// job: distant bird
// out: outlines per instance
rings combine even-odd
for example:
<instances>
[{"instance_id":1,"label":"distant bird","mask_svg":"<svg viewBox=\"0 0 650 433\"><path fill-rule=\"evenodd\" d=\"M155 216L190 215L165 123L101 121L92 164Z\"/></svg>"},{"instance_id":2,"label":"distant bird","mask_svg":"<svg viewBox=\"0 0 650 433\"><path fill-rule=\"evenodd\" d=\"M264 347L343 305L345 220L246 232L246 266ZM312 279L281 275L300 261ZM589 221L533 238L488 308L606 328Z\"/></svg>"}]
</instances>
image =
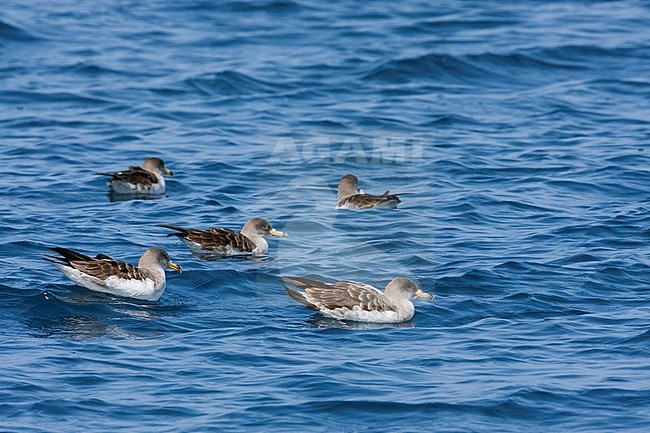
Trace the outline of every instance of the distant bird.
<instances>
[{"instance_id":1,"label":"distant bird","mask_svg":"<svg viewBox=\"0 0 650 433\"><path fill-rule=\"evenodd\" d=\"M311 309L317 310L323 314L337 319L361 322L386 323L398 323L410 320L414 316L415 310L412 300L416 297L434 300L434 295L423 292L416 281L403 277L394 278L387 286L384 292L370 285L351 281L339 281L333 284L306 278L290 277L283 280L286 285L295 287L299 290L287 287L285 289L288 295L293 299Z\"/></svg>"},{"instance_id":2,"label":"distant bird","mask_svg":"<svg viewBox=\"0 0 650 433\"><path fill-rule=\"evenodd\" d=\"M160 195L165 193L166 189L166 184L163 175L169 175L173 177L173 172L167 169L162 159L153 157L146 159L141 167L137 166L130 166L128 170L111 173L95 173L98 175L110 177L108 184L110 188L114 193L119 194L147 195Z\"/></svg>"},{"instance_id":3,"label":"distant bird","mask_svg":"<svg viewBox=\"0 0 650 433\"><path fill-rule=\"evenodd\" d=\"M93 258L66 248L50 248L59 255L45 254L43 259L53 264L68 278L77 284L90 290L107 293L119 296L151 301L157 301L162 295L166 285L166 278L164 269L167 267L182 272L182 268L171 261L168 255L164 250L157 248L147 249L142 255L137 266L118 260L113 259L103 254L99 254Z\"/></svg>"},{"instance_id":4,"label":"distant bird","mask_svg":"<svg viewBox=\"0 0 650 433\"><path fill-rule=\"evenodd\" d=\"M268 250L267 236L288 237L287 233L275 230L267 220L260 218L252 218L245 224L240 232L225 228L214 228L207 230L200 230L170 225L159 225L177 231L166 236L177 236L189 247L192 253L198 256L212 255L225 256L248 255L264 255Z\"/></svg>"},{"instance_id":5,"label":"distant bird","mask_svg":"<svg viewBox=\"0 0 650 433\"><path fill-rule=\"evenodd\" d=\"M338 201L336 209L340 209L344 208L349 209L391 208L395 209L401 201L397 194L389 194L389 190L380 196L375 196L363 193L359 188L358 183L358 178L351 173L342 177L338 184Z\"/></svg>"}]
</instances>

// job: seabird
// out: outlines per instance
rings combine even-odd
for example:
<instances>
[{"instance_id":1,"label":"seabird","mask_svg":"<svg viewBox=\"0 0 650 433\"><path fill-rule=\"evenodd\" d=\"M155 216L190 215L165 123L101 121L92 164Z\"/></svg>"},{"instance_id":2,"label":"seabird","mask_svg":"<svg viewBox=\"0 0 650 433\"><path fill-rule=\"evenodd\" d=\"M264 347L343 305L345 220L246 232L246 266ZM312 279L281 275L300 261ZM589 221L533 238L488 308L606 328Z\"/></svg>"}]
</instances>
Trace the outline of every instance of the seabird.
<instances>
[{"instance_id":1,"label":"seabird","mask_svg":"<svg viewBox=\"0 0 650 433\"><path fill-rule=\"evenodd\" d=\"M177 231L166 236L177 236L189 247L192 253L198 256L214 255L221 256L252 255L264 255L268 250L267 236L288 237L287 233L275 230L267 220L260 218L252 218L245 224L240 232L225 228L214 228L207 230L200 230L171 225L160 225L164 227Z\"/></svg>"},{"instance_id":2,"label":"seabird","mask_svg":"<svg viewBox=\"0 0 650 433\"><path fill-rule=\"evenodd\" d=\"M95 173L98 175L110 177L108 184L110 188L114 193L119 194L151 195L160 195L165 193L166 187L165 180L163 174L173 176L173 172L165 167L165 164L161 158L147 158L141 166L130 166L128 170L111 173Z\"/></svg>"},{"instance_id":3,"label":"seabird","mask_svg":"<svg viewBox=\"0 0 650 433\"><path fill-rule=\"evenodd\" d=\"M171 261L167 252L158 248L147 249L142 255L137 266L118 260L113 259L103 254L99 254L93 258L66 248L55 247L51 249L59 255L44 254L43 259L53 264L68 278L77 284L91 290L119 296L151 301L157 301L163 293L166 285L165 266L182 273L182 268Z\"/></svg>"},{"instance_id":4,"label":"seabird","mask_svg":"<svg viewBox=\"0 0 650 433\"><path fill-rule=\"evenodd\" d=\"M290 277L283 280L286 285L299 289L285 287L287 294L296 301L327 316L342 320L378 323L398 323L410 320L414 316L415 310L412 300L416 297L434 300L434 295L423 292L416 281L403 277L394 278L387 286L384 292L370 285L362 283L349 281L339 281L334 284L311 279L296 277Z\"/></svg>"},{"instance_id":5,"label":"seabird","mask_svg":"<svg viewBox=\"0 0 650 433\"><path fill-rule=\"evenodd\" d=\"M351 173L342 177L338 184L338 201L336 209L340 209L344 208L349 209L391 208L395 209L401 201L397 194L389 194L389 190L380 196L375 196L364 193L359 189L358 182L358 178Z\"/></svg>"}]
</instances>

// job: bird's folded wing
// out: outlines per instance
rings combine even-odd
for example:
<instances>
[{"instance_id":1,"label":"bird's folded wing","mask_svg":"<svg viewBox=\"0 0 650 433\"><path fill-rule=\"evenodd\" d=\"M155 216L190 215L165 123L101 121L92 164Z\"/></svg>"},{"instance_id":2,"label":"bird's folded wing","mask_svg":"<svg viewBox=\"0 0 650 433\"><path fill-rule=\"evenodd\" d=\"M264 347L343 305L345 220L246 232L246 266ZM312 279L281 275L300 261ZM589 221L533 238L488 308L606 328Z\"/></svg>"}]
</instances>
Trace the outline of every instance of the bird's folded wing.
<instances>
[{"instance_id":1,"label":"bird's folded wing","mask_svg":"<svg viewBox=\"0 0 650 433\"><path fill-rule=\"evenodd\" d=\"M228 246L241 251L252 251L257 247L253 241L241 233L225 228L212 228L207 233L209 234L208 238L216 247L221 246Z\"/></svg>"},{"instance_id":2,"label":"bird's folded wing","mask_svg":"<svg viewBox=\"0 0 650 433\"><path fill-rule=\"evenodd\" d=\"M201 245L204 249L218 249L227 247L231 247L240 251L252 251L257 247L251 240L244 235L236 231L224 228L215 228L208 230L199 230L169 225L161 225L164 227L172 229L177 231L177 233L173 233L167 236L177 236L188 241Z\"/></svg>"},{"instance_id":3,"label":"bird's folded wing","mask_svg":"<svg viewBox=\"0 0 650 433\"><path fill-rule=\"evenodd\" d=\"M74 260L69 263L72 267L78 270L84 274L98 279L103 281L112 276L127 280L138 279L144 279L146 278L141 269L131 264L122 261L109 259L93 259L89 261L78 261Z\"/></svg>"},{"instance_id":4,"label":"bird's folded wing","mask_svg":"<svg viewBox=\"0 0 650 433\"><path fill-rule=\"evenodd\" d=\"M147 186L150 186L157 183L158 181L154 174L139 167L130 166L128 171L122 171L109 174L113 180L117 180L128 183L133 184L139 184Z\"/></svg>"},{"instance_id":5,"label":"bird's folded wing","mask_svg":"<svg viewBox=\"0 0 650 433\"><path fill-rule=\"evenodd\" d=\"M342 200L339 206L346 205L352 205L356 207L363 208L367 208L376 206L384 202L391 201L395 201L399 203L400 201L399 197L393 194L389 194L389 191L387 191L381 196L375 196L367 194L359 194L348 197Z\"/></svg>"},{"instance_id":6,"label":"bird's folded wing","mask_svg":"<svg viewBox=\"0 0 650 433\"><path fill-rule=\"evenodd\" d=\"M390 305L382 292L372 286L361 283L346 281L342 281L332 284L310 279L297 277L292 277L284 280L285 283L303 290L305 299L319 308L335 309L345 307L351 309L358 307L364 310L381 312L391 310Z\"/></svg>"}]
</instances>

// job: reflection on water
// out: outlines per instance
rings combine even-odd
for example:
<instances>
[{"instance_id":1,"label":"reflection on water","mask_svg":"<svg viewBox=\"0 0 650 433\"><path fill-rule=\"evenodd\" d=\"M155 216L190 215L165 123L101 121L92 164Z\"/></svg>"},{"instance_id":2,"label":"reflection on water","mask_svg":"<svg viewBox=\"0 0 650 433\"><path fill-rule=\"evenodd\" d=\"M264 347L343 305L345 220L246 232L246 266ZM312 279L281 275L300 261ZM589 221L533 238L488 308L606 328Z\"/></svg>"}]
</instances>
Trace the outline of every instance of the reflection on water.
<instances>
[{"instance_id":1,"label":"reflection on water","mask_svg":"<svg viewBox=\"0 0 650 433\"><path fill-rule=\"evenodd\" d=\"M205 252L206 253L201 252L201 253L192 251L192 254L202 260L209 261L218 261L241 262L263 262L269 259L267 255L235 255L227 256L220 254L216 254Z\"/></svg>"},{"instance_id":2,"label":"reflection on water","mask_svg":"<svg viewBox=\"0 0 650 433\"><path fill-rule=\"evenodd\" d=\"M415 328L415 318L408 321L399 323L369 323L363 322L345 321L324 316L317 312L313 317L306 321L309 327L314 328L337 328L350 329L367 330L391 328Z\"/></svg>"},{"instance_id":3,"label":"reflection on water","mask_svg":"<svg viewBox=\"0 0 650 433\"><path fill-rule=\"evenodd\" d=\"M58 300L70 303L81 304L99 304L97 303L106 304L117 303L124 299L105 293L93 291L79 286L72 286L70 291L64 292L58 292L55 294L51 292L45 292L46 298L47 299L48 295L54 297Z\"/></svg>"},{"instance_id":4,"label":"reflection on water","mask_svg":"<svg viewBox=\"0 0 650 433\"><path fill-rule=\"evenodd\" d=\"M27 323L34 332L31 334L37 337L86 338L96 338L106 336L123 339L142 338L150 338L157 335L140 335L128 332L117 325L109 324L102 320L96 318L85 316L67 316L63 317L42 319L33 319Z\"/></svg>"},{"instance_id":5,"label":"reflection on water","mask_svg":"<svg viewBox=\"0 0 650 433\"><path fill-rule=\"evenodd\" d=\"M111 191L107 194L109 202L113 203L114 202L118 202L134 200L155 200L162 199L168 196L164 194L156 195L134 194L119 194Z\"/></svg>"},{"instance_id":6,"label":"reflection on water","mask_svg":"<svg viewBox=\"0 0 650 433\"><path fill-rule=\"evenodd\" d=\"M157 305L151 302L126 299L90 291L77 291L57 293L46 291L37 295L31 296L23 300L23 322L31 330L31 334L37 337L93 338L107 336L124 339L154 338L163 334L157 322L161 319L162 311L154 311Z\"/></svg>"}]
</instances>

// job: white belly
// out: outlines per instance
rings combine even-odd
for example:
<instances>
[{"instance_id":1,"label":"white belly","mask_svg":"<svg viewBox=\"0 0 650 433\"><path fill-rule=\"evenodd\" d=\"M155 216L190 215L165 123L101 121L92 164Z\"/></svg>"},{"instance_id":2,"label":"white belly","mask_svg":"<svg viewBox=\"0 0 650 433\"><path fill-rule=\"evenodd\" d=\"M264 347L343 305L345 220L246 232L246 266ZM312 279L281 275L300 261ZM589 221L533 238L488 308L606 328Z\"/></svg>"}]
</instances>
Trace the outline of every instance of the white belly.
<instances>
[{"instance_id":1,"label":"white belly","mask_svg":"<svg viewBox=\"0 0 650 433\"><path fill-rule=\"evenodd\" d=\"M338 319L360 322L377 323L397 323L410 320L414 314L414 309L400 313L393 311L385 311L381 312L377 311L368 311L358 307L354 307L353 309L345 308L339 308L331 310L319 310L326 315Z\"/></svg>"},{"instance_id":2,"label":"white belly","mask_svg":"<svg viewBox=\"0 0 650 433\"><path fill-rule=\"evenodd\" d=\"M129 280L112 276L103 281L93 277L88 276L73 268L58 264L56 266L61 270L63 274L78 285L94 291L106 293L119 296L151 301L157 301L163 294L165 287L164 281L161 288L156 288L154 281L150 279L140 280L133 279Z\"/></svg>"},{"instance_id":3,"label":"white belly","mask_svg":"<svg viewBox=\"0 0 650 433\"><path fill-rule=\"evenodd\" d=\"M134 184L117 180L111 180L108 184L113 191L118 194L131 194L154 195L160 195L165 193L166 187L164 180L160 180L156 183L148 186L141 184Z\"/></svg>"},{"instance_id":4,"label":"white belly","mask_svg":"<svg viewBox=\"0 0 650 433\"><path fill-rule=\"evenodd\" d=\"M400 202L396 200L389 200L380 203L373 207L379 208L383 208L396 209L398 205Z\"/></svg>"}]
</instances>

